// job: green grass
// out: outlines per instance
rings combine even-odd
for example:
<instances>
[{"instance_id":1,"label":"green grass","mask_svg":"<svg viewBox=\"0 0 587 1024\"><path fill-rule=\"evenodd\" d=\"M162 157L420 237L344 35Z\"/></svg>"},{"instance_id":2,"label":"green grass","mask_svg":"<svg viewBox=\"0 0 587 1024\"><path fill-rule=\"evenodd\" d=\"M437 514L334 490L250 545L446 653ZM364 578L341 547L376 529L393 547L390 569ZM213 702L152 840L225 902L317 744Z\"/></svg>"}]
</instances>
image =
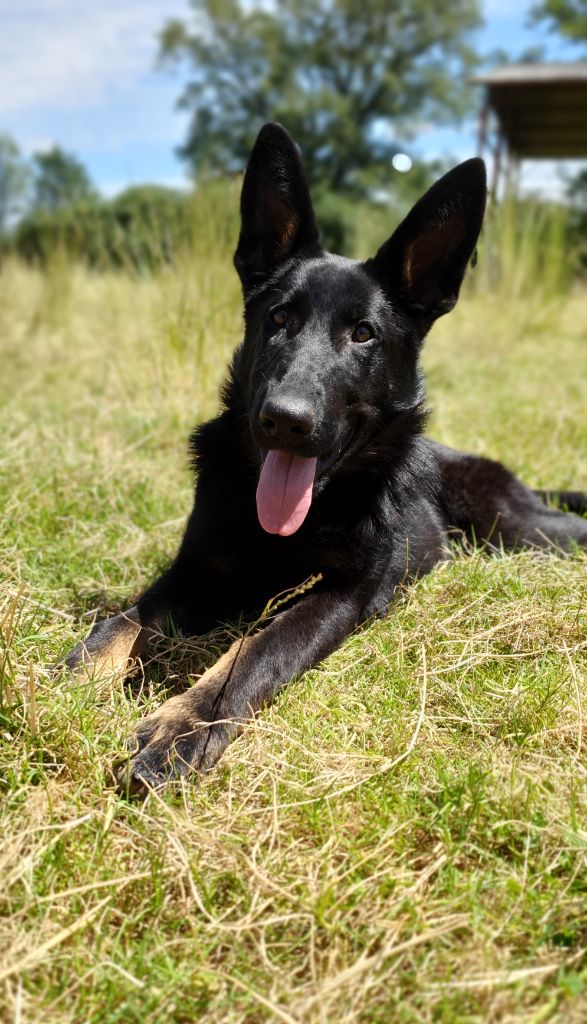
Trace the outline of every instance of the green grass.
<instances>
[{"instance_id":1,"label":"green grass","mask_svg":"<svg viewBox=\"0 0 587 1024\"><path fill-rule=\"evenodd\" d=\"M197 672L212 661L226 637L170 644L131 691L121 681L85 683L44 672L86 631L95 613L120 607L148 582L177 546L192 497L185 442L193 421L213 414L224 366L241 330L238 288L227 244L157 277L93 275L56 260L44 276L8 262L0 274L0 492L2 503L0 634L0 1020L9 1022L158 1024L296 1022L300 1024L446 1024L582 1022L587 1018L587 793L586 558L522 555L490 559L477 552L444 565L408 591L386 619L358 632L328 662L293 686L241 736L207 780L129 806L114 795L108 768L141 714L157 705L186 665ZM425 350L435 436L453 445L505 459L534 486L587 484L585 396L587 294L562 295L534 270L514 273L510 250L488 287L485 258L456 311L436 326Z\"/></svg>"}]
</instances>

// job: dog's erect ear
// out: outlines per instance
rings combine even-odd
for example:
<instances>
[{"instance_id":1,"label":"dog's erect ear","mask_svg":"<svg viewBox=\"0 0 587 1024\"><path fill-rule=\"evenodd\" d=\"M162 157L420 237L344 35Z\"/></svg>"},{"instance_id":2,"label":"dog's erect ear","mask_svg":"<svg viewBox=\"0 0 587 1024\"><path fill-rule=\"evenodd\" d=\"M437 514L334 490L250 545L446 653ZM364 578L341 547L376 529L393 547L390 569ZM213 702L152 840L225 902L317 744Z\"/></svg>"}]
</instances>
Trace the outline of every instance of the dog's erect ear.
<instances>
[{"instance_id":1,"label":"dog's erect ear","mask_svg":"<svg viewBox=\"0 0 587 1024\"><path fill-rule=\"evenodd\" d=\"M298 148L284 128L280 124L268 123L261 129L249 158L241 194L241 230L235 257L235 264L245 291L259 283L283 261L301 251L318 254L321 250L313 209Z\"/></svg>"},{"instance_id":2,"label":"dog's erect ear","mask_svg":"<svg viewBox=\"0 0 587 1024\"><path fill-rule=\"evenodd\" d=\"M386 291L398 297L403 304L431 321L454 308L467 266L473 255L482 224L487 193L485 165L481 159L473 158L457 166L434 184L416 204L391 237L364 266Z\"/></svg>"}]
</instances>

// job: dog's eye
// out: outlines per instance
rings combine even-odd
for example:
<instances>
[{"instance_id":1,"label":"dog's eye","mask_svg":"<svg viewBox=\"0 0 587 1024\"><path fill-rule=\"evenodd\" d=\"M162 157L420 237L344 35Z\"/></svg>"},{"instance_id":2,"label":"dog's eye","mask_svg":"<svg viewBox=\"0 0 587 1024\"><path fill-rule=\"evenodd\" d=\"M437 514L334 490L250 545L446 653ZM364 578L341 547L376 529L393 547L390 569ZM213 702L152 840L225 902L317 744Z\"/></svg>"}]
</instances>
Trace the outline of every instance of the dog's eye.
<instances>
[{"instance_id":1,"label":"dog's eye","mask_svg":"<svg viewBox=\"0 0 587 1024\"><path fill-rule=\"evenodd\" d=\"M360 322L354 329L352 333L352 341L358 343L364 343L372 339L374 335L374 331L371 325L366 322Z\"/></svg>"},{"instance_id":2,"label":"dog's eye","mask_svg":"<svg viewBox=\"0 0 587 1024\"><path fill-rule=\"evenodd\" d=\"M271 316L273 323L279 327L283 327L287 322L288 318L288 314L287 309L283 307L280 307L272 311Z\"/></svg>"}]
</instances>

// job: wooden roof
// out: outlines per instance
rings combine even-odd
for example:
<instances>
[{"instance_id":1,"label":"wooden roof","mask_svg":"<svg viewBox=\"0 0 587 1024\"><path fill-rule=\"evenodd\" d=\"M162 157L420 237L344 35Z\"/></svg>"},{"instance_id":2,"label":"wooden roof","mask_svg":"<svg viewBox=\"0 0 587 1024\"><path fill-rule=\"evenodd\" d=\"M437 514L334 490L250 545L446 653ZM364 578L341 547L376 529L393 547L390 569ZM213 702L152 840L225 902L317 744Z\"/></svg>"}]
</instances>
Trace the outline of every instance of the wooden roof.
<instances>
[{"instance_id":1,"label":"wooden roof","mask_svg":"<svg viewBox=\"0 0 587 1024\"><path fill-rule=\"evenodd\" d=\"M501 132L512 154L520 158L566 158L587 157L587 62L537 64L533 63L503 65L473 80L486 87L488 103L497 116Z\"/></svg>"}]
</instances>

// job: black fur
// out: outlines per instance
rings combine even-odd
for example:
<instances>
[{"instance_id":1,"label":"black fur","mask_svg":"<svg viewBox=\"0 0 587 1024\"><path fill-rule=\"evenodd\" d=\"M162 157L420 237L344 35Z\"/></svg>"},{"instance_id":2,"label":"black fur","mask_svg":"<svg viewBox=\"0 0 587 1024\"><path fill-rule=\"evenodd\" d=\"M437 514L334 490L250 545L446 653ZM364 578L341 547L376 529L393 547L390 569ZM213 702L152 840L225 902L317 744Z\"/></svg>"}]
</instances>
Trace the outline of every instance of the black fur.
<instances>
[{"instance_id":1,"label":"black fur","mask_svg":"<svg viewBox=\"0 0 587 1024\"><path fill-rule=\"evenodd\" d=\"M574 543L587 546L587 522L551 508L498 463L452 451L423 438L424 394L417 356L433 320L453 308L482 224L486 195L485 166L477 158L461 164L433 186L372 260L362 263L327 254L322 250L299 154L287 133L278 125L265 125L251 154L242 192L242 228L235 259L245 295L245 337L232 362L220 416L196 429L190 441L197 473L196 500L178 555L169 569L137 602L142 633L127 654L139 653L152 628L169 620L184 633L204 633L220 622L257 613L271 597L320 574L313 588L227 656L187 693L168 701L139 730L134 754L120 776L120 785L134 790L195 769L209 769L241 724L287 683L335 649L361 621L386 612L398 586L447 556L448 539L456 530L480 543L512 550L525 546L566 550ZM288 537L267 533L259 523L254 497L264 456L272 449L318 459L312 502L303 524ZM68 657L71 667L114 649L121 630L129 629L120 616L100 626ZM560 499L572 508L585 508L584 496L564 491Z\"/></svg>"}]
</instances>

